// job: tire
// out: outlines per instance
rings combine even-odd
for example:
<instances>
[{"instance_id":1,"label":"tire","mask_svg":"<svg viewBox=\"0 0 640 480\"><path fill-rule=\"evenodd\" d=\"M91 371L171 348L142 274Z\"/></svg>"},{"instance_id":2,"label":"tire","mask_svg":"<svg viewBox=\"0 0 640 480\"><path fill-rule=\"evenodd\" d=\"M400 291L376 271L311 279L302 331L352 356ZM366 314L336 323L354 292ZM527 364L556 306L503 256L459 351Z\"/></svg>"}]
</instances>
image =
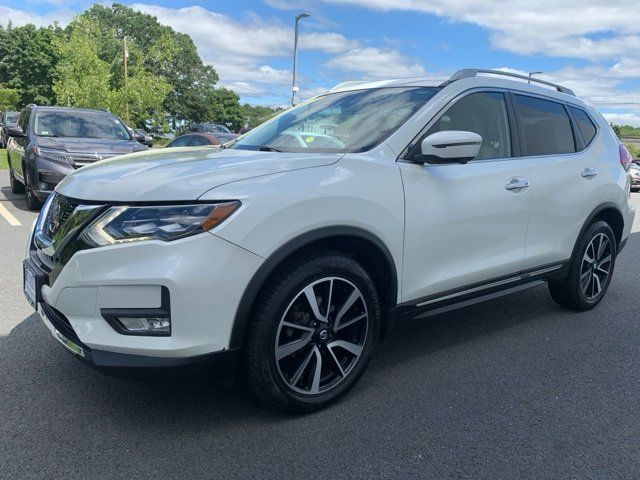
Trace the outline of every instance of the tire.
<instances>
[{"instance_id":1,"label":"tire","mask_svg":"<svg viewBox=\"0 0 640 480\"><path fill-rule=\"evenodd\" d=\"M21 194L25 192L24 185L15 178L15 175L13 170L10 165L9 170L11 192L15 194Z\"/></svg>"},{"instance_id":2,"label":"tire","mask_svg":"<svg viewBox=\"0 0 640 480\"><path fill-rule=\"evenodd\" d=\"M27 207L29 210L36 211L40 209L43 203L35 196L30 180L31 176L27 170L23 168L25 184L24 184Z\"/></svg>"},{"instance_id":3,"label":"tire","mask_svg":"<svg viewBox=\"0 0 640 480\"><path fill-rule=\"evenodd\" d=\"M245 355L248 385L253 395L271 408L296 413L305 413L320 409L344 395L354 386L363 373L372 355L380 333L382 309L378 293L368 273L353 258L329 251L320 251L289 262L268 280L268 286L260 295L252 312L252 321L248 328ZM326 322L319 319L329 317ZM312 304L315 297L315 310Z\"/></svg>"},{"instance_id":4,"label":"tire","mask_svg":"<svg viewBox=\"0 0 640 480\"><path fill-rule=\"evenodd\" d=\"M554 301L565 308L580 311L588 310L594 307L604 298L610 283L614 270L617 251L615 236L610 226L605 221L597 221L590 226L580 239L576 247L574 255L571 260L568 274L565 279L559 282L548 282L549 291Z\"/></svg>"}]
</instances>

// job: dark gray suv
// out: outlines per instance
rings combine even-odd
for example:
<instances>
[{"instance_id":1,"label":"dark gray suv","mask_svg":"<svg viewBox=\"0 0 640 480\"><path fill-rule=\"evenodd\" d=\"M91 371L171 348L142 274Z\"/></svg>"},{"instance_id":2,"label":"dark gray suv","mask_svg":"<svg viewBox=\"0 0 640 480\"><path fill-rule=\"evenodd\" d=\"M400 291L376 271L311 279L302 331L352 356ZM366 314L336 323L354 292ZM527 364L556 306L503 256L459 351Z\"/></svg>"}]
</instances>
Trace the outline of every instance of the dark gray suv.
<instances>
[{"instance_id":1,"label":"dark gray suv","mask_svg":"<svg viewBox=\"0 0 640 480\"><path fill-rule=\"evenodd\" d=\"M56 185L69 173L76 169L91 163L127 153L143 150L147 148L134 139L125 125L118 117L107 111L71 108L38 106L31 104L24 108L21 112L16 126L8 129L10 140L7 147L7 153L10 171L11 188L13 193L25 192L28 208L34 210L40 208L43 200L54 190Z\"/></svg>"}]
</instances>

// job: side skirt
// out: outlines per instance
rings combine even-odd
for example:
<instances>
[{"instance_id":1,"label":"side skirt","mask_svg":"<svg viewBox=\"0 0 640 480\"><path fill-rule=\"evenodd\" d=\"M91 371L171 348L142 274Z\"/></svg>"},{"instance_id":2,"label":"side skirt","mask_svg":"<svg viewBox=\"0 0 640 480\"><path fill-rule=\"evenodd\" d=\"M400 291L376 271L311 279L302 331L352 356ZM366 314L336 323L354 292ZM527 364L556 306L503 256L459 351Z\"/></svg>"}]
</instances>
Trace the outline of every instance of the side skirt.
<instances>
[{"instance_id":1,"label":"side skirt","mask_svg":"<svg viewBox=\"0 0 640 480\"><path fill-rule=\"evenodd\" d=\"M560 280L566 275L569 263L565 261L547 265L510 275L493 279L485 282L468 285L464 287L443 292L407 302L398 305L391 310L391 317L394 321L400 319L425 318L504 296L540 285L546 281Z\"/></svg>"}]
</instances>

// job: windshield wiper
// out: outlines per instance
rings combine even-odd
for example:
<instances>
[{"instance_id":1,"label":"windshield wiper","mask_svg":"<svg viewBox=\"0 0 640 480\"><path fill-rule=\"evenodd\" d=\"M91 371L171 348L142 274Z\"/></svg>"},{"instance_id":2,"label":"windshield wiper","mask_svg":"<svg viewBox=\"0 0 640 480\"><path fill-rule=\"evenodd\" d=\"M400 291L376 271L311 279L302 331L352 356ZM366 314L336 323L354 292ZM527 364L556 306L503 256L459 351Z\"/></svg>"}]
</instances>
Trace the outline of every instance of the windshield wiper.
<instances>
[{"instance_id":1,"label":"windshield wiper","mask_svg":"<svg viewBox=\"0 0 640 480\"><path fill-rule=\"evenodd\" d=\"M257 151L276 152L283 152L280 150L270 146L262 145L264 146L259 146L257 149Z\"/></svg>"}]
</instances>

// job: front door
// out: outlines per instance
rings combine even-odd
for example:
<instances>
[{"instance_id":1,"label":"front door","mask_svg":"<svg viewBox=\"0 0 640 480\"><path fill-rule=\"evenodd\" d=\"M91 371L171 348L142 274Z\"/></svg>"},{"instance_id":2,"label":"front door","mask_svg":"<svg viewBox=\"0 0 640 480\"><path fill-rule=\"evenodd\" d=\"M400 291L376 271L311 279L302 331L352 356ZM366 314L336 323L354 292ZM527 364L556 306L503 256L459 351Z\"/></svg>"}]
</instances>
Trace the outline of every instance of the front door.
<instances>
[{"instance_id":1,"label":"front door","mask_svg":"<svg viewBox=\"0 0 640 480\"><path fill-rule=\"evenodd\" d=\"M484 139L478 157L466 164L421 164L399 161L405 192L405 244L403 268L403 302L445 296L456 290L476 287L480 284L507 280L510 275L518 275L524 264L525 245L530 205L530 194L528 185L529 171L527 164L515 156L511 132L512 128L506 96L500 92L474 92L458 98L433 124L423 137L442 130L463 130L479 134Z\"/></svg>"}]
</instances>

